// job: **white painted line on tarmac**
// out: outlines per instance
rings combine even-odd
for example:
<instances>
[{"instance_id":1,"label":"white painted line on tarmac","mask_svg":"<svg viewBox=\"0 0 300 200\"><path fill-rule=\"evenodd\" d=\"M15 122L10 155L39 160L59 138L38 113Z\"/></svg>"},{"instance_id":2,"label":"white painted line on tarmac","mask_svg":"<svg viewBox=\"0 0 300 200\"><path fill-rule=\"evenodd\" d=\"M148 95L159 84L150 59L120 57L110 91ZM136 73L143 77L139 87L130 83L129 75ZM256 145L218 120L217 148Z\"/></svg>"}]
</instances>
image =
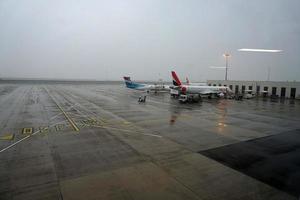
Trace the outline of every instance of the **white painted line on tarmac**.
<instances>
[{"instance_id":1,"label":"white painted line on tarmac","mask_svg":"<svg viewBox=\"0 0 300 200\"><path fill-rule=\"evenodd\" d=\"M60 113L50 118L50 122L51 121L58 117L58 116L64 114L60 112Z\"/></svg>"},{"instance_id":2,"label":"white painted line on tarmac","mask_svg":"<svg viewBox=\"0 0 300 200\"><path fill-rule=\"evenodd\" d=\"M12 147L25 140L31 136L32 135L29 135L16 142L1 150L0 153L1 153Z\"/></svg>"},{"instance_id":3,"label":"white painted line on tarmac","mask_svg":"<svg viewBox=\"0 0 300 200\"><path fill-rule=\"evenodd\" d=\"M50 122L51 121L56 118L60 115L64 114L61 112L59 113L58 114L53 116L53 117L50 118ZM76 104L75 104L71 106L65 111L71 111L69 110L76 106L78 105Z\"/></svg>"},{"instance_id":4,"label":"white painted line on tarmac","mask_svg":"<svg viewBox=\"0 0 300 200\"><path fill-rule=\"evenodd\" d=\"M157 137L162 138L162 136L160 135L153 134L141 133L141 134L149 136Z\"/></svg>"},{"instance_id":5,"label":"white painted line on tarmac","mask_svg":"<svg viewBox=\"0 0 300 200\"><path fill-rule=\"evenodd\" d=\"M32 136L33 136L38 133L42 131L40 130L39 130L35 132L30 135L27 136L8 146L1 150L0 149L0 153L1 153L11 148L12 147L13 147L19 143L31 137ZM58 123L56 123L46 128L48 128L52 127L62 122L67 121L65 120L62 121Z\"/></svg>"},{"instance_id":6,"label":"white painted line on tarmac","mask_svg":"<svg viewBox=\"0 0 300 200\"><path fill-rule=\"evenodd\" d=\"M120 131L134 133L139 133L143 135L149 136L162 138L162 136L161 135L151 134L144 133L128 130L121 129L110 127L104 126L100 126L94 125L91 127L97 127L107 129L119 130ZM97 115L83 106L78 102L76 103L76 107L77 105L83 109L86 113L90 114L100 121L101 122L103 122L103 120L99 119ZM74 107L78 112L82 114L83 117L90 118L91 120L91 117L90 117L81 111ZM86 101L90 104L94 105L98 107L97 105L92 102L88 101ZM123 120L123 118L121 118L118 116L113 114L114 117L119 118ZM74 98L74 95L73 94L69 94L72 95ZM162 103L160 102L155 102L158 103ZM166 102L165 104L167 104ZM111 112L110 114L112 114ZM89 124L88 126L90 126Z\"/></svg>"},{"instance_id":7,"label":"white painted line on tarmac","mask_svg":"<svg viewBox=\"0 0 300 200\"><path fill-rule=\"evenodd\" d=\"M46 92L47 92L49 96L60 110L64 115L65 117L68 121L74 130L75 131L79 131L79 129L76 124L63 109L58 103L55 99L49 92L47 88L44 88Z\"/></svg>"},{"instance_id":8,"label":"white painted line on tarmac","mask_svg":"<svg viewBox=\"0 0 300 200\"><path fill-rule=\"evenodd\" d=\"M162 136L160 135L153 134L143 133L131 130L120 129L118 128L103 126L92 125L92 127L97 127L107 129L118 130L123 132L137 133L148 136L157 137L162 138ZM125 133L127 134L129 133Z\"/></svg>"}]
</instances>

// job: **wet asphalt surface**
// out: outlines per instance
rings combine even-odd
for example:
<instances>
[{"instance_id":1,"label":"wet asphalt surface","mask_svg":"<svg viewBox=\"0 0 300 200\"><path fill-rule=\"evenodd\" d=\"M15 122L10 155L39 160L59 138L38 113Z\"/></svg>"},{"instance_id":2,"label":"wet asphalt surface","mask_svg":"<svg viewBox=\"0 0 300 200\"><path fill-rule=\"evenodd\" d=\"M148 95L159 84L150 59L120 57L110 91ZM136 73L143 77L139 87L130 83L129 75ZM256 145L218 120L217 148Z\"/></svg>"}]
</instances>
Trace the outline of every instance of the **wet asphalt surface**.
<instances>
[{"instance_id":1,"label":"wet asphalt surface","mask_svg":"<svg viewBox=\"0 0 300 200\"><path fill-rule=\"evenodd\" d=\"M198 152L216 160L226 165L273 186L281 190L283 190L296 196L299 196L300 188L300 144L300 129L297 129L275 135L243 142L213 149Z\"/></svg>"},{"instance_id":2,"label":"wet asphalt surface","mask_svg":"<svg viewBox=\"0 0 300 200\"><path fill-rule=\"evenodd\" d=\"M176 99L171 99L169 94L149 94L146 103L137 103L140 92L127 89L121 84L70 84L52 84L39 82L39 84L23 83L0 83L0 199L298 199L300 192L299 182L300 144L300 101L255 99L239 101L220 99L206 99L196 104L179 104Z\"/></svg>"}]
</instances>

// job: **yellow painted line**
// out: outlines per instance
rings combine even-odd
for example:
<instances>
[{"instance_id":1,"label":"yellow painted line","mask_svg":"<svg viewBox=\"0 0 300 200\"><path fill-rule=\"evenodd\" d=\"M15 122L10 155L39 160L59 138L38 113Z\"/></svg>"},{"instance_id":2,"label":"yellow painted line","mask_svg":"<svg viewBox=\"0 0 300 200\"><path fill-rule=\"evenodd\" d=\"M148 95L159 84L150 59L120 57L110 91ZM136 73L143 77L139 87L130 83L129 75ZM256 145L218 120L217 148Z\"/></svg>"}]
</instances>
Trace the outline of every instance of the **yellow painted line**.
<instances>
[{"instance_id":1,"label":"yellow painted line","mask_svg":"<svg viewBox=\"0 0 300 200\"><path fill-rule=\"evenodd\" d=\"M182 114L178 116L181 118L191 118L191 115L186 114Z\"/></svg>"},{"instance_id":2,"label":"yellow painted line","mask_svg":"<svg viewBox=\"0 0 300 200\"><path fill-rule=\"evenodd\" d=\"M14 136L14 134L9 134L1 136L0 135L0 140L13 140Z\"/></svg>"},{"instance_id":3,"label":"yellow painted line","mask_svg":"<svg viewBox=\"0 0 300 200\"><path fill-rule=\"evenodd\" d=\"M67 114L62 108L60 105L58 105L54 100L55 103L64 115L67 120L68 120L72 127L75 131L79 131L79 129L75 123Z\"/></svg>"},{"instance_id":4,"label":"yellow painted line","mask_svg":"<svg viewBox=\"0 0 300 200\"><path fill-rule=\"evenodd\" d=\"M64 115L65 117L71 125L72 127L75 131L79 131L79 129L77 125L75 123L67 114L62 108L56 101L48 91L45 87L45 89L46 91L51 98L54 102L56 105Z\"/></svg>"}]
</instances>

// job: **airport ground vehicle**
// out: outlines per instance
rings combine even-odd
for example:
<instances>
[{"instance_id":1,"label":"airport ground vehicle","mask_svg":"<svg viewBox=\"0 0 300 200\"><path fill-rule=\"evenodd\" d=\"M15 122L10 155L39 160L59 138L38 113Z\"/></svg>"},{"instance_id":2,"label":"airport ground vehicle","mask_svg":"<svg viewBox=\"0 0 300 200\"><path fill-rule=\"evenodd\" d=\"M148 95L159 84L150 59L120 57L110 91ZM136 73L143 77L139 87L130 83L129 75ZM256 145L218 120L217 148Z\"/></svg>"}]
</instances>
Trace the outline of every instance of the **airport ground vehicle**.
<instances>
[{"instance_id":1,"label":"airport ground vehicle","mask_svg":"<svg viewBox=\"0 0 300 200\"><path fill-rule=\"evenodd\" d=\"M191 94L185 95L187 94L182 94L178 97L180 98L178 99L180 103L189 103L187 102L192 103L196 103L200 101L201 100L201 96L198 94Z\"/></svg>"},{"instance_id":2,"label":"airport ground vehicle","mask_svg":"<svg viewBox=\"0 0 300 200\"><path fill-rule=\"evenodd\" d=\"M252 90L245 90L244 98L246 99L250 99L255 97L255 93L254 95Z\"/></svg>"},{"instance_id":3,"label":"airport ground vehicle","mask_svg":"<svg viewBox=\"0 0 300 200\"><path fill-rule=\"evenodd\" d=\"M138 102L143 103L147 102L146 101L146 95L142 95L144 96L139 96Z\"/></svg>"},{"instance_id":4,"label":"airport ground vehicle","mask_svg":"<svg viewBox=\"0 0 300 200\"><path fill-rule=\"evenodd\" d=\"M180 94L179 90L173 89L171 87L170 91L170 95L175 98L178 98Z\"/></svg>"},{"instance_id":5,"label":"airport ground vehicle","mask_svg":"<svg viewBox=\"0 0 300 200\"><path fill-rule=\"evenodd\" d=\"M238 93L236 94L235 94L232 98L236 100L243 100L244 96L242 93Z\"/></svg>"}]
</instances>

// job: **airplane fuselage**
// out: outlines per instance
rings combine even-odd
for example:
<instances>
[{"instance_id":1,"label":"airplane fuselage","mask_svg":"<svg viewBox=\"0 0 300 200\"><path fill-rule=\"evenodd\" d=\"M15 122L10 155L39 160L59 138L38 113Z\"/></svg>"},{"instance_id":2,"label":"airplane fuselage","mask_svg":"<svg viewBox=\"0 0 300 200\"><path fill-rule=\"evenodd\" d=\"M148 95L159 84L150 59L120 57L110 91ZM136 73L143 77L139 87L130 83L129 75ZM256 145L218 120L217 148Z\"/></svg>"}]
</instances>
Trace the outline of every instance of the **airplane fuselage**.
<instances>
[{"instance_id":1,"label":"airplane fuselage","mask_svg":"<svg viewBox=\"0 0 300 200\"><path fill-rule=\"evenodd\" d=\"M230 90L228 89L230 88L223 86L200 86L186 85L182 85L181 87L184 92L188 94L212 94L225 93Z\"/></svg>"},{"instance_id":2,"label":"airplane fuselage","mask_svg":"<svg viewBox=\"0 0 300 200\"><path fill-rule=\"evenodd\" d=\"M157 91L162 91L164 90L169 91L169 86L161 85L152 85L142 84L137 85L139 86L133 87L129 87L129 88L138 90L142 90Z\"/></svg>"}]
</instances>

